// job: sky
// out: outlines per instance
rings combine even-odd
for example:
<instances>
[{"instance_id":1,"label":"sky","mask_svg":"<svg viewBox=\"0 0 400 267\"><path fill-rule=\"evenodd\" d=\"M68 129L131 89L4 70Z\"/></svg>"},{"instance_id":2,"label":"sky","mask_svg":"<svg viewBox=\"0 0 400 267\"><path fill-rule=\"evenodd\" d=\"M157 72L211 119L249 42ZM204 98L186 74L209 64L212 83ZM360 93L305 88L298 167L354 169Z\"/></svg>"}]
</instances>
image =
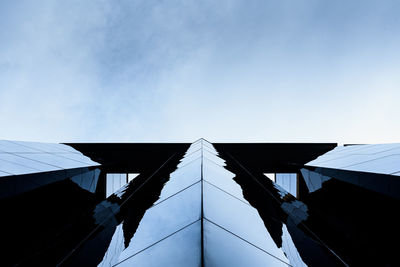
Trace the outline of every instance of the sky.
<instances>
[{"instance_id":1,"label":"sky","mask_svg":"<svg viewBox=\"0 0 400 267\"><path fill-rule=\"evenodd\" d=\"M213 142L310 142L375 143L400 142L400 0L337 0L333 1L315 0L186 0L182 1L168 0L112 0L29 1L1 0L0 6L0 139L54 142L191 142L201 137Z\"/></svg>"}]
</instances>

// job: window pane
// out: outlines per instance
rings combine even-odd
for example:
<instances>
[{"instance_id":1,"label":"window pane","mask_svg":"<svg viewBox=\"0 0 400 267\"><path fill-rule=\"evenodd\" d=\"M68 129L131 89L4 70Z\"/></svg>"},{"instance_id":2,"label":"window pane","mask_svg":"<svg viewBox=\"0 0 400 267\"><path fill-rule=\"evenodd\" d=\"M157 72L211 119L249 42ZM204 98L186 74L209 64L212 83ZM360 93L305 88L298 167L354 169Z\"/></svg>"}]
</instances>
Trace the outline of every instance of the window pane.
<instances>
[{"instance_id":1,"label":"window pane","mask_svg":"<svg viewBox=\"0 0 400 267\"><path fill-rule=\"evenodd\" d=\"M154 267L158 266L162 267L169 266L171 267L190 266L196 267L201 265L201 222L198 221L161 241L151 246L146 249L122 262L117 265L122 267L129 266L137 266L144 267L149 266Z\"/></svg>"},{"instance_id":2,"label":"window pane","mask_svg":"<svg viewBox=\"0 0 400 267\"><path fill-rule=\"evenodd\" d=\"M137 230L130 242L129 246L121 253L121 259L124 259L134 254L148 246L162 239L183 227L199 219L201 215L201 184L199 183L160 203L147 210L141 221Z\"/></svg>"},{"instance_id":3,"label":"window pane","mask_svg":"<svg viewBox=\"0 0 400 267\"><path fill-rule=\"evenodd\" d=\"M203 179L207 181L225 191L241 199L246 202L247 202L243 197L242 189L233 179L236 175L222 167L217 165L208 159L204 158L203 163Z\"/></svg>"},{"instance_id":4,"label":"window pane","mask_svg":"<svg viewBox=\"0 0 400 267\"><path fill-rule=\"evenodd\" d=\"M13 153L19 153L24 152L37 153L41 151L38 151L38 150L23 146L19 145L16 143L9 141L4 140L0 140L0 151L4 152Z\"/></svg>"},{"instance_id":5,"label":"window pane","mask_svg":"<svg viewBox=\"0 0 400 267\"><path fill-rule=\"evenodd\" d=\"M297 174L295 173L276 173L275 179L276 177L276 183L289 193L296 197L297 193Z\"/></svg>"},{"instance_id":6,"label":"window pane","mask_svg":"<svg viewBox=\"0 0 400 267\"><path fill-rule=\"evenodd\" d=\"M170 196L191 185L195 183L201 179L201 160L200 158L174 171L170 176L170 180L167 182L162 190L159 200L155 203L157 203Z\"/></svg>"},{"instance_id":7,"label":"window pane","mask_svg":"<svg viewBox=\"0 0 400 267\"><path fill-rule=\"evenodd\" d=\"M182 167L190 163L196 159L200 157L201 157L201 149L199 149L195 151L186 155L181 161L178 165L177 168Z\"/></svg>"},{"instance_id":8,"label":"window pane","mask_svg":"<svg viewBox=\"0 0 400 267\"><path fill-rule=\"evenodd\" d=\"M43 172L48 171L61 170L61 168L34 160L12 154L6 153L2 153L4 154L0 154L0 159L8 162L13 163L20 165L22 165L29 168L34 169L40 172L41 171ZM1 167L2 163L0 163Z\"/></svg>"},{"instance_id":9,"label":"window pane","mask_svg":"<svg viewBox=\"0 0 400 267\"><path fill-rule=\"evenodd\" d=\"M210 222L204 220L204 232L205 238L204 242L205 248L204 256L205 266L218 266L241 267L247 266L258 267L272 266L276 267L280 266L287 267L288 265L270 255L222 229Z\"/></svg>"},{"instance_id":10,"label":"window pane","mask_svg":"<svg viewBox=\"0 0 400 267\"><path fill-rule=\"evenodd\" d=\"M225 166L225 160L224 160L219 157L218 157L216 152L210 152L208 149L204 148L203 151L203 156L211 161L212 161L216 164L220 166Z\"/></svg>"},{"instance_id":11,"label":"window pane","mask_svg":"<svg viewBox=\"0 0 400 267\"><path fill-rule=\"evenodd\" d=\"M204 216L209 220L236 234L244 239L269 252L284 261L288 261L287 260L282 250L277 247L265 226L256 209L245 203L206 183L204 183L204 195L203 199L204 203Z\"/></svg>"},{"instance_id":12,"label":"window pane","mask_svg":"<svg viewBox=\"0 0 400 267\"><path fill-rule=\"evenodd\" d=\"M31 173L39 172L41 171L30 167L29 167L13 163L5 161L0 159L0 171L1 171L13 174L13 175L17 175Z\"/></svg>"},{"instance_id":13,"label":"window pane","mask_svg":"<svg viewBox=\"0 0 400 267\"><path fill-rule=\"evenodd\" d=\"M64 169L69 168L87 167L89 165L88 164L69 159L53 154L39 153L41 154L24 154L23 156L26 158L32 159L40 162L59 167Z\"/></svg>"}]
</instances>

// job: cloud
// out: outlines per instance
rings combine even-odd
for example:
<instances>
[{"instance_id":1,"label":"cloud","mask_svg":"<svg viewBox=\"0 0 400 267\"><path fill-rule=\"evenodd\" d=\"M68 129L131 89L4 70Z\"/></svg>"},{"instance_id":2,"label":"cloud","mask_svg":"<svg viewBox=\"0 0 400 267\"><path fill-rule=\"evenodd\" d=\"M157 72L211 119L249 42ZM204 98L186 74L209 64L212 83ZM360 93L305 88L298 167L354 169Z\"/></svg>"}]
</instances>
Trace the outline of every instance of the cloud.
<instances>
[{"instance_id":1,"label":"cloud","mask_svg":"<svg viewBox=\"0 0 400 267\"><path fill-rule=\"evenodd\" d=\"M190 141L202 136L215 141L308 141L371 142L398 141L400 127L393 122L400 114L396 99L400 98L398 73L400 24L397 14L400 8L396 1L382 1L378 4L373 1L338 1L327 3L318 1L112 1L41 1L40 5L30 2L4 1L1 8L0 53L0 112L1 138L23 140L50 141Z\"/></svg>"}]
</instances>

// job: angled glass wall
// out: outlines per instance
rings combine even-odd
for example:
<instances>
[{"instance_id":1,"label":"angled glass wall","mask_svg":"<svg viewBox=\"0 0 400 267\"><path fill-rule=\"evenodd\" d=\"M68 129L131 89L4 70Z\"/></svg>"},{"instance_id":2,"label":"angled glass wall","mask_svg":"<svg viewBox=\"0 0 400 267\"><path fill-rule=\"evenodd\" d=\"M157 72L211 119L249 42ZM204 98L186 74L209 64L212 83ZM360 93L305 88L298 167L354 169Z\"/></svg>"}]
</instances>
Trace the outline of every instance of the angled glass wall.
<instances>
[{"instance_id":1,"label":"angled glass wall","mask_svg":"<svg viewBox=\"0 0 400 267\"><path fill-rule=\"evenodd\" d=\"M86 167L99 166L99 164L93 161L78 151L66 145L49 143L29 142L16 141L0 140L0 176L18 175L36 173Z\"/></svg>"},{"instance_id":2,"label":"angled glass wall","mask_svg":"<svg viewBox=\"0 0 400 267\"><path fill-rule=\"evenodd\" d=\"M83 154L69 146L61 144L0 140L0 199L8 197L39 188L46 185L66 179L70 179L76 184L86 190L91 192L95 192L99 175L99 171L97 168L100 164L83 155Z\"/></svg>"},{"instance_id":3,"label":"angled glass wall","mask_svg":"<svg viewBox=\"0 0 400 267\"><path fill-rule=\"evenodd\" d=\"M105 196L108 197L112 194L114 193L124 186L125 186L136 177L140 174L136 173L106 173L105 181L106 183L105 188L106 192Z\"/></svg>"},{"instance_id":4,"label":"angled glass wall","mask_svg":"<svg viewBox=\"0 0 400 267\"><path fill-rule=\"evenodd\" d=\"M299 203L293 203L286 199L290 194L280 187L271 183L271 189L278 193L272 196L280 200L265 196L265 191L261 194L268 205L277 209L267 216L261 216L260 211L245 194L249 194L247 185L240 182L243 173L228 170L226 162L220 156L211 143L201 139L191 145L178 164L176 169L169 174L156 197L140 216L132 219L131 214L136 204L130 200L134 195L129 185L119 190L96 208L96 219L105 230L89 239L105 240L99 236L109 232L104 252L96 261L98 266L248 266L307 266L296 246L310 246L310 238L298 228L299 223L307 217L307 208ZM84 241L80 248L64 259L63 264L73 265L80 261L68 259L89 250L91 241ZM328 258L319 262L329 261L331 255L327 255L324 247L319 249L311 248L309 256L314 253L317 258ZM277 224L281 225L276 229L270 227L270 223ZM134 219L136 227L130 230Z\"/></svg>"},{"instance_id":5,"label":"angled glass wall","mask_svg":"<svg viewBox=\"0 0 400 267\"><path fill-rule=\"evenodd\" d=\"M340 146L305 164L300 170L299 177L301 191L299 200L307 207L308 218L303 223L346 263L350 266L396 266L398 261L395 248L391 245L392 241L400 238L397 215L394 211L400 206L400 181L397 174L400 169L400 159L399 154L400 144L378 144L374 145L356 145Z\"/></svg>"},{"instance_id":6,"label":"angled glass wall","mask_svg":"<svg viewBox=\"0 0 400 267\"><path fill-rule=\"evenodd\" d=\"M262 166L264 158L234 157L241 154L201 139L183 149L164 153L155 164L148 164L142 160L140 168L131 165L139 159L129 160L130 149L122 157L113 157L113 149L89 154L91 158L102 159L108 156L112 159L99 166L90 166L5 176L0 179L2 195L0 205L5 214L0 228L3 241L9 245L4 250L3 265L54 266L304 266L345 266L394 265L395 261L395 250L386 242L389 237L397 238L397 222L393 216L399 204L395 175L371 173L300 164L295 164L290 160L278 164L274 162L267 167ZM28 154L26 150L32 144L16 145L2 142L3 154ZM70 148L39 144L40 150L30 154L48 154L61 152L77 154ZM380 187L373 186L378 180L387 181ZM12 178L14 183L7 186L6 180ZM136 177L128 175L136 171L141 173ZM388 251L384 259L378 257ZM363 257L367 251L369 258Z\"/></svg>"}]
</instances>

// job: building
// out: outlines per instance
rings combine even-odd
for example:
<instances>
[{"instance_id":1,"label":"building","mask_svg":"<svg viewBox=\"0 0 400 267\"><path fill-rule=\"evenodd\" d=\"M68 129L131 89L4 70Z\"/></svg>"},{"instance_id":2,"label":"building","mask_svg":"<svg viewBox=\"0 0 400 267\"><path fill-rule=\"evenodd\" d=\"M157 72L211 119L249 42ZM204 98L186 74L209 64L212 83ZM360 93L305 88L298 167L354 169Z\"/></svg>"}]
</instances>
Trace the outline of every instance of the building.
<instances>
[{"instance_id":1,"label":"building","mask_svg":"<svg viewBox=\"0 0 400 267\"><path fill-rule=\"evenodd\" d=\"M55 144L0 140L0 179L1 235L4 246L2 253L2 266L253 266L399 266L395 241L399 239L398 220L400 189L400 144L354 145L340 146L336 144L262 143L255 144L235 143L210 143L202 138L191 144L181 143L91 143Z\"/></svg>"}]
</instances>

